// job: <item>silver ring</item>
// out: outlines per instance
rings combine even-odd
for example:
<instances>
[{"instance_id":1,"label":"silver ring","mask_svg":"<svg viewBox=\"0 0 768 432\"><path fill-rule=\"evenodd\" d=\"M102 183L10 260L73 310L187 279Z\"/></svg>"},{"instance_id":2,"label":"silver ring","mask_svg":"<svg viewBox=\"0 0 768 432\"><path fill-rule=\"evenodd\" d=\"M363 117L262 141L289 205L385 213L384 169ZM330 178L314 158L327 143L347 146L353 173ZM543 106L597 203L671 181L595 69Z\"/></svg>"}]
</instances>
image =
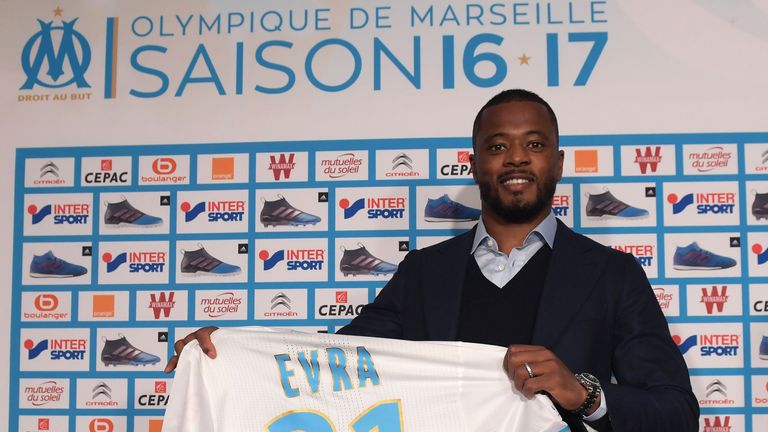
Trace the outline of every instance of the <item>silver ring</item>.
<instances>
[{"instance_id":1,"label":"silver ring","mask_svg":"<svg viewBox=\"0 0 768 432\"><path fill-rule=\"evenodd\" d=\"M523 364L530 378L534 378L535 376L532 369L528 363L527 362Z\"/></svg>"}]
</instances>

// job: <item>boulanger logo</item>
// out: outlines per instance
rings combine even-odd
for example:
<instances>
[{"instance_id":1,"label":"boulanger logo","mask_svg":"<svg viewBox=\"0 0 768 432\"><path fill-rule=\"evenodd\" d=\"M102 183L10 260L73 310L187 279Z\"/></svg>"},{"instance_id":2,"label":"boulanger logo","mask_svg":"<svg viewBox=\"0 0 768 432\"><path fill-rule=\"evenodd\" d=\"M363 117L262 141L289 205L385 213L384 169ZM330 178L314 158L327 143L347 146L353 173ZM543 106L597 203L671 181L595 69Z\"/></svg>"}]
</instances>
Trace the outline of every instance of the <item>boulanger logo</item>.
<instances>
[{"instance_id":1,"label":"boulanger logo","mask_svg":"<svg viewBox=\"0 0 768 432\"><path fill-rule=\"evenodd\" d=\"M175 155L173 156L140 156L139 161L139 184L145 185L164 184L169 185L189 183L189 155Z\"/></svg>"},{"instance_id":2,"label":"boulanger logo","mask_svg":"<svg viewBox=\"0 0 768 432\"><path fill-rule=\"evenodd\" d=\"M70 293L43 293L39 294L31 293L22 293L22 321L70 321Z\"/></svg>"},{"instance_id":3,"label":"boulanger logo","mask_svg":"<svg viewBox=\"0 0 768 432\"><path fill-rule=\"evenodd\" d=\"M79 18L64 21L62 14L63 10L57 7L54 13L54 17L62 18L60 23L38 19L39 30L29 38L22 49L21 62L26 78L25 82L21 85L20 90L31 90L38 86L50 89L58 89L74 85L78 88L91 88L85 77L91 61L91 47L86 38L75 27Z\"/></svg>"}]
</instances>

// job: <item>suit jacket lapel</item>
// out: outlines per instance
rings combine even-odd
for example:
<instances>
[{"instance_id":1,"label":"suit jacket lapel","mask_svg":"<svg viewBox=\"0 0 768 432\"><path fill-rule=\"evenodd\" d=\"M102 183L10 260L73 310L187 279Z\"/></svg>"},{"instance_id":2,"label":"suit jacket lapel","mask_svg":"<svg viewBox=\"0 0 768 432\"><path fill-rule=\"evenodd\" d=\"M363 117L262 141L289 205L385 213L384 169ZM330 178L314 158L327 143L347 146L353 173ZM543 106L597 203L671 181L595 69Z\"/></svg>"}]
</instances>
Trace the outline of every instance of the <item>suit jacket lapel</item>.
<instances>
[{"instance_id":1,"label":"suit jacket lapel","mask_svg":"<svg viewBox=\"0 0 768 432\"><path fill-rule=\"evenodd\" d=\"M435 256L424 260L424 272L419 275L423 279L419 281L423 288L423 296L426 332L429 340L455 340L457 333L463 287L468 260L472 259L471 246L476 231L473 229L442 244L435 251Z\"/></svg>"},{"instance_id":2,"label":"suit jacket lapel","mask_svg":"<svg viewBox=\"0 0 768 432\"><path fill-rule=\"evenodd\" d=\"M602 271L603 261L600 254L594 249L590 243L585 241L558 220L558 228L534 328L533 343L551 348L556 346L564 330L568 328L584 304Z\"/></svg>"}]
</instances>

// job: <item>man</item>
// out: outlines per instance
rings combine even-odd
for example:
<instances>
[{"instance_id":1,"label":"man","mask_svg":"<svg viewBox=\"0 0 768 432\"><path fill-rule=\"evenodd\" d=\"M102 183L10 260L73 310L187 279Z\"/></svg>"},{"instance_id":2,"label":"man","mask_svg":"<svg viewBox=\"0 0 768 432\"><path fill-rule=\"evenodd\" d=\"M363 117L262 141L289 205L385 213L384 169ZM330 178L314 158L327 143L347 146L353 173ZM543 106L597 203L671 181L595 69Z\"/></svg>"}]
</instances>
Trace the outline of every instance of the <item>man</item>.
<instances>
[{"instance_id":1,"label":"man","mask_svg":"<svg viewBox=\"0 0 768 432\"><path fill-rule=\"evenodd\" d=\"M481 191L482 219L471 231L432 247L410 252L400 264L397 272L373 302L338 333L415 340L456 340L508 346L504 366L517 389L530 397L539 391L549 395L573 431L585 430L583 422L599 430L636 431L698 431L698 408L682 356L670 336L668 327L641 267L631 255L615 251L571 231L551 214L551 203L555 188L562 175L563 153L559 148L557 118L549 105L539 96L524 90L507 90L495 96L479 111L473 126L473 176ZM214 328L204 328L175 343L177 354L187 342L196 339L212 358L216 354L209 337ZM172 370L177 360L174 356L165 370Z\"/></svg>"}]
</instances>

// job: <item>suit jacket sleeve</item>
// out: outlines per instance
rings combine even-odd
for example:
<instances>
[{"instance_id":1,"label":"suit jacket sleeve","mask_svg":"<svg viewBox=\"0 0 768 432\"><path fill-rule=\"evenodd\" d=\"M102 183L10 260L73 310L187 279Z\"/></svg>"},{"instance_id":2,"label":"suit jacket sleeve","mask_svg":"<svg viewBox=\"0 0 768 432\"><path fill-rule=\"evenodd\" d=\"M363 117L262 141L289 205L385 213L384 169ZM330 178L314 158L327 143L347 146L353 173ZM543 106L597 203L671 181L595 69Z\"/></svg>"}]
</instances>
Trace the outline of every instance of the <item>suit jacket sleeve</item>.
<instances>
[{"instance_id":1,"label":"suit jacket sleeve","mask_svg":"<svg viewBox=\"0 0 768 432\"><path fill-rule=\"evenodd\" d=\"M679 350L671 338L667 323L644 273L634 258L624 254L624 286L618 298L612 345L612 369L617 383L601 383L608 406L608 416L613 429L619 431L697 431L699 411L697 399L692 392L687 367Z\"/></svg>"}]
</instances>

